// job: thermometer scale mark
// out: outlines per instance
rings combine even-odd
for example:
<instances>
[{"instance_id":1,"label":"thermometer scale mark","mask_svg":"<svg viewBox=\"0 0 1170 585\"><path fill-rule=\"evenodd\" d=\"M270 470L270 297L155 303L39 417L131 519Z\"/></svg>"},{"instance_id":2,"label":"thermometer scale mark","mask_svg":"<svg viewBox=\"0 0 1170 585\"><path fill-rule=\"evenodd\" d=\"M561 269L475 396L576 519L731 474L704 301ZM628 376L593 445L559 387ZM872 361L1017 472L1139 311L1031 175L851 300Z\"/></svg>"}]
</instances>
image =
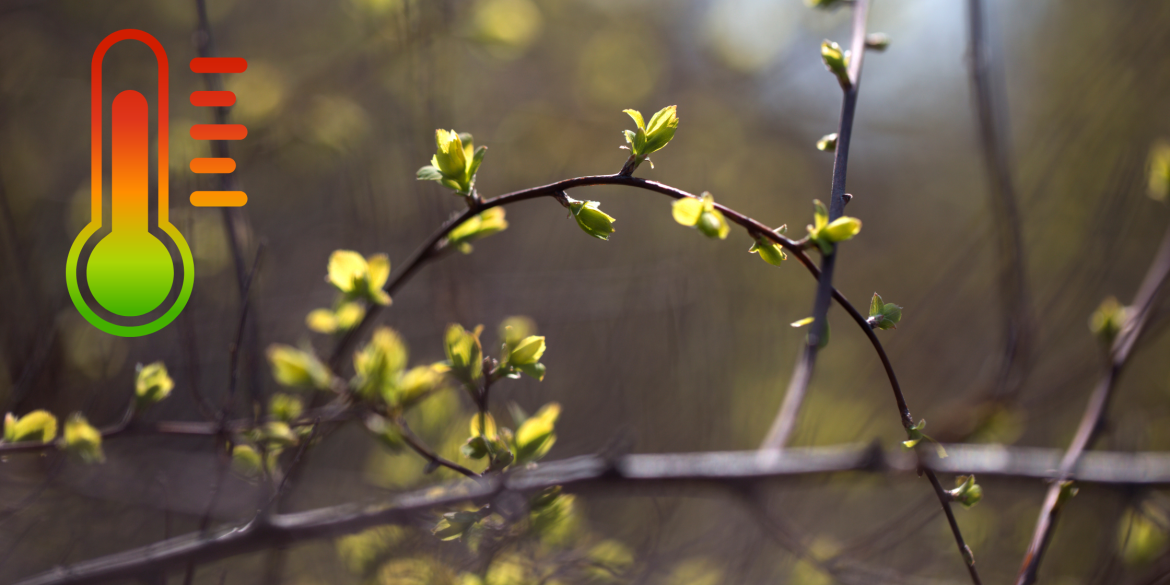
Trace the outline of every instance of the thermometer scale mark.
<instances>
[{"instance_id":1,"label":"thermometer scale mark","mask_svg":"<svg viewBox=\"0 0 1170 585\"><path fill-rule=\"evenodd\" d=\"M247 136L247 128L240 124L196 124L190 128L191 139L212 141L241 140ZM194 207L240 207L247 203L247 195L242 191L217 190L219 191L196 191L191 194L190 201ZM191 59L190 67L193 72L204 74L241 73L247 69L247 61L242 58L204 58ZM233 158L219 157L217 158L197 158L190 161L190 170L197 174L227 174L236 171L236 163ZM236 103L236 95L230 91L196 91L191 94L190 99L191 104L198 107L230 107Z\"/></svg>"},{"instance_id":2,"label":"thermometer scale mark","mask_svg":"<svg viewBox=\"0 0 1170 585\"><path fill-rule=\"evenodd\" d=\"M229 107L235 104L236 100L235 94L230 91L196 91L191 93L190 102L193 106L202 107Z\"/></svg>"},{"instance_id":3,"label":"thermometer scale mark","mask_svg":"<svg viewBox=\"0 0 1170 585\"><path fill-rule=\"evenodd\" d=\"M236 164L234 160L230 158L195 158L190 163L190 169L193 173L200 174L223 174L235 172Z\"/></svg>"}]
</instances>

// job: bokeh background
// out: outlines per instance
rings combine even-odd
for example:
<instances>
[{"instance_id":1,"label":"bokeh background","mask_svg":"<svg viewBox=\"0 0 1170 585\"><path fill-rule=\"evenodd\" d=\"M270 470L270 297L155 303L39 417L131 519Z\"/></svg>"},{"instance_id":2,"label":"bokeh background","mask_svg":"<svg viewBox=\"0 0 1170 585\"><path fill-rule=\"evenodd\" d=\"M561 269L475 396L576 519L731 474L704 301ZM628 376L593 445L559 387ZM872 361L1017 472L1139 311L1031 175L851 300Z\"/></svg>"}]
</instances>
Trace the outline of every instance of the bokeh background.
<instances>
[{"instance_id":1,"label":"bokeh background","mask_svg":"<svg viewBox=\"0 0 1170 585\"><path fill-rule=\"evenodd\" d=\"M327 355L333 340L305 329L305 314L334 300L324 269L333 249L384 252L397 264L462 203L436 184L413 178L432 153L434 128L456 128L490 147L477 183L485 197L573 176L615 173L625 160L620 131L630 126L624 107L650 112L677 103L681 123L676 139L637 174L694 192L711 191L718 201L799 236L811 218L811 199L828 197L832 159L812 144L836 128L841 92L818 58L821 38L848 42L848 12L813 11L796 0L207 0L219 55L246 57L249 71L225 80L239 98L230 116L249 127L249 137L230 146L248 202L239 216L245 262L266 248L252 291L254 349L273 343L308 344ZM1033 337L1014 369L1020 383L1005 399L998 385L1004 335L997 240L1005 224L990 211L990 183L981 157L967 58L966 3L919 0L876 0L869 28L892 36L890 50L866 57L850 166L848 212L864 221L862 235L841 250L836 286L861 307L875 290L906 309L897 331L881 332L914 412L940 438L1063 448L1069 443L1103 359L1086 319L1104 296L1131 301L1170 212L1145 196L1144 169L1149 145L1170 133L1170 4L1092 0L988 3L995 85L1018 195ZM200 420L191 389L217 403L227 389L229 351L240 305L232 254L220 210L191 208L185 194L209 184L186 169L189 158L210 155L185 129L212 119L185 99L204 82L183 65L196 54L194 0L8 0L0 5L0 404L6 412L83 410L95 425L116 423L131 394L135 365L164 359L177 383L175 394L149 415L160 420ZM602 202L618 230L608 243L586 237L555 201L540 199L507 208L508 230L424 269L380 318L405 336L418 363L440 360L446 324L487 325L487 340L507 315L530 315L548 339L547 378L498 384L498 413L509 400L532 410L554 399L565 407L551 459L612 449L645 452L747 449L758 445L776 413L805 333L787 325L809 313L815 283L800 265L768 266L749 253L742 232L716 243L672 222L666 198L616 187L570 193ZM782 543L794 540L826 558L837 554L876 571L870 582L963 581L965 572L925 479L843 476L760 488L752 500L684 493L578 498L584 524L634 550L644 583L832 583ZM89 60L99 40L122 27L148 30L162 41L171 59L171 213L197 257L194 296L178 322L145 339L111 338L82 321L68 299L62 269L68 247L89 216ZM217 458L208 439L135 438L107 442L107 463L90 467L55 456L12 457L0 464L0 581L192 531L206 505ZM888 385L870 346L838 308L832 311L833 343L822 353L794 441L795 446L877 441L892 449L903 436ZM1068 508L1041 575L1052 583L1117 583L1158 575L1161 550L1144 562L1127 563L1117 555L1124 509L1139 499L1164 507L1164 497L1088 487ZM346 428L314 450L285 507L294 510L367 499L436 481L413 456L386 453L358 428ZM1170 382L1163 310L1123 380L1100 449L1170 449ZM1043 496L1040 483L991 480L982 504L958 515L987 582L1005 582L1018 567ZM299 584L357 582L329 541L300 545L287 554L284 582ZM139 87L153 100L154 66L149 51L125 42L106 57L106 92ZM257 583L268 556L258 553L199 570L197 582ZM214 511L218 522L246 519L252 498L249 485L233 478ZM245 350L242 392L261 399L277 388L261 355ZM423 422L422 433L453 458L466 426ZM471 405L453 392L430 407L436 420Z\"/></svg>"}]
</instances>

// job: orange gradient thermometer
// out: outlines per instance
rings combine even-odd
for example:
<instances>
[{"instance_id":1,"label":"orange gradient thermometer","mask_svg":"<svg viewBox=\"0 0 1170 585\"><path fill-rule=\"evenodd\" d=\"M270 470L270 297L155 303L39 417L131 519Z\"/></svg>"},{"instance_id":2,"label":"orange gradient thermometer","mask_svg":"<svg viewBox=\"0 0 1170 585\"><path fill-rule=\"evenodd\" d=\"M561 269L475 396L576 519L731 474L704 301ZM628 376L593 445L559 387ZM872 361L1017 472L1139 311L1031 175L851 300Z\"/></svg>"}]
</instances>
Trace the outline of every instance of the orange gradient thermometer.
<instances>
[{"instance_id":1,"label":"orange gradient thermometer","mask_svg":"<svg viewBox=\"0 0 1170 585\"><path fill-rule=\"evenodd\" d=\"M194 282L194 269L191 251L182 234L169 221L168 186L168 61L163 47L153 36L142 31L129 29L112 33L100 43L93 55L91 77L91 220L73 242L67 260L67 286L75 306L90 323L106 333L126 337L147 335L163 328L177 317L189 300ZM137 91L127 90L117 94L112 103L110 121L110 168L111 198L110 229L92 248L84 262L83 255L90 240L103 226L103 107L102 66L105 55L111 46L124 40L135 40L146 44L154 53L157 63L157 222L158 232L150 230L150 152L149 109L147 98ZM181 266L177 271L171 249L155 234L165 235L177 253ZM86 298L80 285L83 278L92 299ZM108 315L99 314L90 303L98 304Z\"/></svg>"}]
</instances>

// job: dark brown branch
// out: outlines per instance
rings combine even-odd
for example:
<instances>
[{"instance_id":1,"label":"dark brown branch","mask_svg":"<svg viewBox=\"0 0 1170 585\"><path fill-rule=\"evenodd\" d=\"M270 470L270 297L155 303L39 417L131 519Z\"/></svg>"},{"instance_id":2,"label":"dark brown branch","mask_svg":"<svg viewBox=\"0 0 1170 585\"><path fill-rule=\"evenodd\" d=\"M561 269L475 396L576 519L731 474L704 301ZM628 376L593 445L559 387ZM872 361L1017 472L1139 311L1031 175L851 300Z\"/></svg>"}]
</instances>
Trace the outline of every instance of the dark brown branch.
<instances>
[{"instance_id":1,"label":"dark brown branch","mask_svg":"<svg viewBox=\"0 0 1170 585\"><path fill-rule=\"evenodd\" d=\"M465 476L474 478L481 477L479 474L461 465L440 456L424 444L410 429L404 420L400 419L396 422L400 428L404 442L414 451L428 461L431 466L442 466L457 472Z\"/></svg>"},{"instance_id":2,"label":"dark brown branch","mask_svg":"<svg viewBox=\"0 0 1170 585\"><path fill-rule=\"evenodd\" d=\"M1077 465L1101 430L1118 377L1129 359L1137 341L1141 337L1155 302L1170 275L1170 228L1168 228L1156 256L1146 274L1133 303L1129 309L1126 322L1111 345L1108 369L1098 382L1090 398L1073 440L1061 461L1060 470L1047 493L1028 549L1017 577L1017 585L1029 585L1036 581L1038 569L1051 539L1060 510L1059 506L1062 483L1071 479L1084 480L1077 473Z\"/></svg>"},{"instance_id":3,"label":"dark brown branch","mask_svg":"<svg viewBox=\"0 0 1170 585\"><path fill-rule=\"evenodd\" d=\"M822 447L785 450L641 455L628 455L614 459L586 456L542 464L536 468L474 481L460 480L399 495L375 506L345 505L295 513L273 515L268 522L228 526L205 535L196 532L132 550L55 569L22 581L19 585L53 585L103 583L159 571L173 570L190 562L204 563L315 539L338 537L380 525L416 523L424 512L470 502L485 504L504 491L533 492L559 484L577 492L593 489L613 489L629 495L631 488L645 488L645 494L672 487L697 487L730 488L763 481L793 480L841 472L891 473L913 477L920 465L938 473L1042 479L1052 479L1054 465L1061 456L1057 450L1016 448L993 445L947 445L948 459L926 455L919 461L914 454L898 450L887 454L868 446ZM1129 454L1097 452L1085 454L1075 469L1080 481L1122 486L1170 486L1170 453Z\"/></svg>"}]
</instances>

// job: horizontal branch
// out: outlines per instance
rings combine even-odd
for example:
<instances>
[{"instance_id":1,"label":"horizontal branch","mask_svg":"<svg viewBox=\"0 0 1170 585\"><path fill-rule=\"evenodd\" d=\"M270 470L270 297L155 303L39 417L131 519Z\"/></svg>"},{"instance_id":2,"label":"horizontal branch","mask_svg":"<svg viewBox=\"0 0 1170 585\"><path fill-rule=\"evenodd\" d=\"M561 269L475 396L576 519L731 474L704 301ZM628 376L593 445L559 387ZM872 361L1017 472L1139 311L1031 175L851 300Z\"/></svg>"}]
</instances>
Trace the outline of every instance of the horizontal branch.
<instances>
[{"instance_id":1,"label":"horizontal branch","mask_svg":"<svg viewBox=\"0 0 1170 585\"><path fill-rule=\"evenodd\" d=\"M132 550L55 569L23 581L18 585L53 585L101 583L169 570L191 562L209 562L310 540L343 536L381 525L418 523L427 511L468 502L487 503L504 491L530 492L561 485L573 491L614 488L627 495L631 487L730 487L752 482L790 480L843 472L865 472L913 475L920 466L941 473L1045 480L1059 477L1060 450L967 444L945 446L950 457L943 459L925 454L920 462L913 452L884 452L873 446L818 447L785 450L631 455L611 459L595 456L584 456L543 464L533 469L488 478L450 482L402 494L376 505L345 505L271 516L267 523L255 521L206 533L193 533ZM1079 482L1123 486L1170 487L1170 454L1087 452L1080 458L1074 474Z\"/></svg>"},{"instance_id":2,"label":"horizontal branch","mask_svg":"<svg viewBox=\"0 0 1170 585\"><path fill-rule=\"evenodd\" d=\"M257 424L252 418L231 420L224 423L221 430L220 424L215 422L187 421L160 421L156 422L142 421L127 416L119 423L99 430L103 440L140 436L156 436L160 435L213 437L223 434L233 434L253 428ZM349 417L351 413L344 402L335 401L329 405L310 411L303 415L299 421L289 424L293 427L314 425L318 422L333 422ZM64 448L64 437L60 437L48 442L25 441L14 443L0 443L0 456L22 453L34 453Z\"/></svg>"}]
</instances>

